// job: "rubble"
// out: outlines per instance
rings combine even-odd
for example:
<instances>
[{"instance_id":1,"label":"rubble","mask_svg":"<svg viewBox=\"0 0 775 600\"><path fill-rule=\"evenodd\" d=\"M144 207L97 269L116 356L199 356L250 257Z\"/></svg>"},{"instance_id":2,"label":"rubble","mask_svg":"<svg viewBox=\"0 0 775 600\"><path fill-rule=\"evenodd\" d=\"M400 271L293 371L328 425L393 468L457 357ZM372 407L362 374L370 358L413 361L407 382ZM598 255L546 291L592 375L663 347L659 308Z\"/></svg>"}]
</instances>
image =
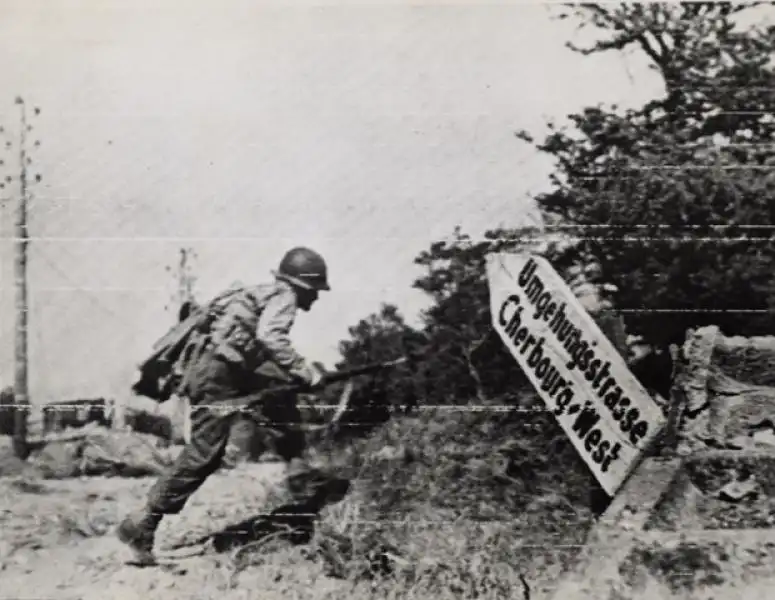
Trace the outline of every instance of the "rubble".
<instances>
[{"instance_id":1,"label":"rubble","mask_svg":"<svg viewBox=\"0 0 775 600\"><path fill-rule=\"evenodd\" d=\"M678 417L670 421L659 455L648 457L618 494L589 537L581 560L557 591L556 600L602 598L638 600L650 598L730 598L759 597L752 589L761 590L775 581L775 573L771 566L771 552L775 545L775 415L775 337L736 338L726 337L714 326L688 331L684 345L670 352L675 360L675 376L670 396L670 412Z\"/></svg>"},{"instance_id":2,"label":"rubble","mask_svg":"<svg viewBox=\"0 0 775 600\"><path fill-rule=\"evenodd\" d=\"M752 338L745 343L742 338L725 338L716 327L707 327L689 333L681 355L681 374L675 385L676 401L682 402L680 424L682 432L679 453L687 455L702 449L716 448L743 449L755 447L772 435L775 428L772 419L775 415L775 379L771 375L757 375L757 370L775 364L775 337Z\"/></svg>"},{"instance_id":3,"label":"rubble","mask_svg":"<svg viewBox=\"0 0 775 600\"><path fill-rule=\"evenodd\" d=\"M27 462L40 473L43 478L56 479L89 475L113 475L127 477L136 477L161 474L174 460L180 448L165 447L164 441L156 436L132 431L121 431L93 425L62 433L57 437L50 437L45 445L33 451Z\"/></svg>"}]
</instances>

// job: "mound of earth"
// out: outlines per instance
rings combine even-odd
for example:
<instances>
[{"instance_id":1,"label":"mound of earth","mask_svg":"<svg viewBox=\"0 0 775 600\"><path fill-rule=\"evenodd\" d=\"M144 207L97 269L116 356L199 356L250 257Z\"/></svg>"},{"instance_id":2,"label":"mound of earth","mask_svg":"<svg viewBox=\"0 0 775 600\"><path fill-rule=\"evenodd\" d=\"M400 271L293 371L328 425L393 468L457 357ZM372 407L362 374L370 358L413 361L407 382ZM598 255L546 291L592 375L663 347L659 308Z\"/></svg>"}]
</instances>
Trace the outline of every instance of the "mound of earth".
<instances>
[{"instance_id":1,"label":"mound of earth","mask_svg":"<svg viewBox=\"0 0 775 600\"><path fill-rule=\"evenodd\" d=\"M594 518L596 484L559 428L547 413L441 411L393 421L347 450L330 452L339 458L335 468L354 481L354 491L342 507L336 507L338 518L323 522L323 532L330 530L349 539L348 544L331 543L326 549L328 561L348 578L357 578L374 565L374 552L388 553L392 576L407 586L426 586L428 597L440 597L440 589L456 589L460 597L520 597L522 574L530 581L533 599L546 597L563 571L572 564ZM481 586L491 591L483 596Z\"/></svg>"}]
</instances>

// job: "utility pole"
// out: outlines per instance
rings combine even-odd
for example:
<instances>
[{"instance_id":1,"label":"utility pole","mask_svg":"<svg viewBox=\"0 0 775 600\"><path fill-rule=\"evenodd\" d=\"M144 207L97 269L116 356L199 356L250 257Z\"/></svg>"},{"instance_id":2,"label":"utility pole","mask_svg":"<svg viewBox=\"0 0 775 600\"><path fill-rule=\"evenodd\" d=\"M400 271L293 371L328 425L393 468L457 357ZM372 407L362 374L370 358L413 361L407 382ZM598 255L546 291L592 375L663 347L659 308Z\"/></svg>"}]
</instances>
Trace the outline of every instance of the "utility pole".
<instances>
[{"instance_id":1,"label":"utility pole","mask_svg":"<svg viewBox=\"0 0 775 600\"><path fill-rule=\"evenodd\" d=\"M190 302L194 301L194 296L193 291L196 278L192 272L190 261L196 258L196 254L192 248L181 248L178 269L179 288L178 293L178 307L180 307L186 302Z\"/></svg>"},{"instance_id":2,"label":"utility pole","mask_svg":"<svg viewBox=\"0 0 775 600\"><path fill-rule=\"evenodd\" d=\"M29 124L25 101L21 97L17 97L14 103L20 107L19 158L19 193L16 205L14 234L15 242L14 271L15 297L15 352L14 393L14 427L13 444L14 452L18 458L26 459L29 454L27 431L30 402L29 393L28 348L28 318L29 312L27 266L29 237L28 233L29 173L29 166L32 162L28 155L27 144L28 134L33 130ZM10 176L5 179L4 185L13 181ZM36 107L33 114L38 115L41 111ZM40 181L40 175L36 175L36 181ZM10 147L11 143L7 142L6 146Z\"/></svg>"},{"instance_id":3,"label":"utility pole","mask_svg":"<svg viewBox=\"0 0 775 600\"><path fill-rule=\"evenodd\" d=\"M196 258L196 254L193 248L180 248L178 261L176 271L176 288L172 298L174 311L180 311L183 305L188 302L195 302L194 293L194 286L197 278L192 274L191 261ZM171 267L167 267L168 272L172 271Z\"/></svg>"},{"instance_id":4,"label":"utility pole","mask_svg":"<svg viewBox=\"0 0 775 600\"><path fill-rule=\"evenodd\" d=\"M176 288L172 298L175 321L186 318L187 314L195 304L194 287L196 278L192 271L191 261L196 258L196 253L191 247L184 247L179 249L179 257L176 270ZM170 411L166 414L172 425L174 438L189 443L191 438L191 413L190 402L187 396L175 394L166 405ZM184 312L183 307L188 304L188 311ZM167 267L168 272L172 271L172 267Z\"/></svg>"}]
</instances>

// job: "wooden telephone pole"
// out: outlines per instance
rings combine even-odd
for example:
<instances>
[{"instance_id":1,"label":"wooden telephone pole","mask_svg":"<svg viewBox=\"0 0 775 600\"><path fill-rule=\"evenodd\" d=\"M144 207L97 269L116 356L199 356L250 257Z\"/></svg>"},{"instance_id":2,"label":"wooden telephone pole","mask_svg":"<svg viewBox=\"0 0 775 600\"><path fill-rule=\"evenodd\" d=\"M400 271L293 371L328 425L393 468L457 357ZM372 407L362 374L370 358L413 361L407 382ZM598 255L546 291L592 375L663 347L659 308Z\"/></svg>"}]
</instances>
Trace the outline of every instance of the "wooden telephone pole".
<instances>
[{"instance_id":1,"label":"wooden telephone pole","mask_svg":"<svg viewBox=\"0 0 775 600\"><path fill-rule=\"evenodd\" d=\"M15 103L20 109L19 166L19 192L16 205L14 234L15 242L14 271L15 297L15 360L14 383L14 427L13 446L16 456L25 460L29 453L29 446L27 442L27 423L30 402L29 395L28 350L28 316L29 312L27 266L29 237L27 224L29 196L29 166L32 161L28 155L27 140L32 128L29 124L25 101L21 97L17 97ZM35 107L34 114L39 114L40 110ZM5 183L12 181L12 177L7 177ZM40 182L40 175L36 175L35 180Z\"/></svg>"},{"instance_id":2,"label":"wooden telephone pole","mask_svg":"<svg viewBox=\"0 0 775 600\"><path fill-rule=\"evenodd\" d=\"M20 159L20 192L18 197L15 224L16 249L14 267L16 328L15 326L15 364L14 395L16 407L14 419L14 432L13 443L15 455L20 458L26 458L28 453L26 435L29 400L28 379L28 308L27 285L27 252L28 240L27 217L26 145L27 123L25 105L20 97L15 102L21 106Z\"/></svg>"}]
</instances>

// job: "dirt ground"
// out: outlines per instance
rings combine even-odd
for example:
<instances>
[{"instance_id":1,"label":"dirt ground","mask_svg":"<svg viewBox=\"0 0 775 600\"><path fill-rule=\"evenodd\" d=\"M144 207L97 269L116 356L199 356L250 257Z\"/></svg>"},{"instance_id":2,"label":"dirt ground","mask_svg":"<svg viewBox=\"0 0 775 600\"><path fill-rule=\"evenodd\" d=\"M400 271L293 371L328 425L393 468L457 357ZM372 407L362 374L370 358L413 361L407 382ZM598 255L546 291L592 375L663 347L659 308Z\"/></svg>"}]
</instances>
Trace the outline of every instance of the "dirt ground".
<instances>
[{"instance_id":1,"label":"dirt ground","mask_svg":"<svg viewBox=\"0 0 775 600\"><path fill-rule=\"evenodd\" d=\"M480 460L458 458L451 450L435 456L430 470L411 471L398 456L386 459L384 440L380 443L382 458L370 457L354 475L351 491L343 501L324 510L312 541L296 546L275 536L217 553L189 556L167 567L141 568L125 565L130 553L114 538L115 526L126 513L142 504L154 478L99 477L43 478L35 468L12 457L9 447L0 449L0 600L41 599L141 598L145 600L184 598L214 599L281 598L318 600L405 599L550 600L566 570L572 566L584 540L586 517L576 515L561 494L542 493L526 506L499 519L497 495L504 487L485 488L486 476L475 485L462 479L479 475ZM620 567L618 580L606 600L744 600L772 597L768 590L775 581L773 562L775 535L759 539L769 528L772 505L768 493L748 502L730 504L696 492L693 527L712 531L731 526L729 541L643 544ZM164 519L158 533L157 550L192 554L199 539L266 512L281 503L285 467L280 463L255 463L215 473L191 499L180 515ZM690 527L686 510L667 502L648 535L671 534L678 527ZM391 543L386 559L391 571L368 579L362 568L376 564L364 551L376 547L373 541ZM359 553L334 555L342 563L338 573L332 573L330 555L321 556L327 545L342 538L361 545ZM726 474L702 489L714 490L727 480ZM446 471L459 463L468 466L466 471ZM748 540L739 527L753 528ZM393 495L402 502L383 502Z\"/></svg>"},{"instance_id":2,"label":"dirt ground","mask_svg":"<svg viewBox=\"0 0 775 600\"><path fill-rule=\"evenodd\" d=\"M366 597L384 600L411 598L548 600L583 540L585 517L569 524L576 512L561 494L540 492L531 503L511 511L509 490L488 475L486 460L493 453L475 440L492 437L491 425L477 427L461 421L450 435L450 423L402 422L364 441L353 454L361 459L345 473L353 486L343 501L324 510L311 542L295 546L275 536L237 549L187 558L169 569L125 566L128 552L113 536L121 516L142 504L154 478L96 477L47 478L0 449L0 600L60 598L173 598L359 600ZM163 520L157 538L158 551L192 544L198 539L275 508L285 466L277 463L257 463L215 473L192 498L180 515ZM416 447L435 449L428 458L416 451L412 469L405 466L406 453L385 451L404 439L417 440ZM430 438L431 434L441 437L446 445ZM347 451L340 458L349 465ZM498 454L491 462L499 468Z\"/></svg>"},{"instance_id":3,"label":"dirt ground","mask_svg":"<svg viewBox=\"0 0 775 600\"><path fill-rule=\"evenodd\" d=\"M311 544L297 546L268 540L223 553L185 558L166 568L139 568L123 564L129 553L113 536L114 527L126 512L141 504L153 478L90 477L45 481L26 472L0 478L0 599L96 599L110 597L146 600L184 598L237 600L258 597L266 599L354 600L367 597L389 600L404 598L549 599L566 565L563 560L551 560L550 540L522 539L522 547L495 548L483 532L465 524L437 521L413 537L429 556L436 550L450 564L455 560L467 563L467 570L437 571L426 581L389 578L369 581L330 577L324 563L310 553ZM772 544L752 544L741 551L720 549L705 556L705 550L664 548L643 553L621 570L623 588L611 598L636 600L666 599L738 600L770 597L768 589L774 580L771 566ZM193 544L198 538L263 512L283 478L283 465L277 463L251 464L235 470L218 472L205 483L179 516L166 519L160 528L157 547L162 550ZM342 530L357 517L357 500L348 499L323 513L321 527ZM524 582L529 585L530 595L525 594ZM457 543L458 551L449 550Z\"/></svg>"},{"instance_id":4,"label":"dirt ground","mask_svg":"<svg viewBox=\"0 0 775 600\"><path fill-rule=\"evenodd\" d=\"M112 534L122 514L140 504L154 479L90 478L42 480L24 475L0 478L0 599L83 599L114 597L125 599L218 598L228 600L246 598L309 598L315 600L372 597L389 598L428 597L428 586L386 581L357 581L327 576L322 563L309 556L309 547L267 543L246 561L234 551L179 560L172 568L137 568L122 563L130 556ZM193 542L198 536L216 531L261 512L271 491L282 478L283 468L280 464L254 464L213 475L179 515L162 522L156 548L167 548ZM344 502L327 510L322 517L330 529L349 519L354 505ZM515 572L512 583L488 591L482 598L523 598L522 585ZM428 584L445 593L437 597L452 598L470 597L457 580ZM533 580L533 599L548 597L546 584ZM441 521L434 532L441 546L446 531ZM557 577L560 566L540 569L550 578ZM487 562L485 553L476 559Z\"/></svg>"},{"instance_id":5,"label":"dirt ground","mask_svg":"<svg viewBox=\"0 0 775 600\"><path fill-rule=\"evenodd\" d=\"M269 564L252 567L239 574L232 555L219 555L188 558L172 570L124 566L123 561L130 557L113 536L113 529L122 515L139 504L152 479L88 478L54 481L39 481L24 477L0 479L0 528L3 532L0 548L0 598L145 598L255 598L255 590L260 589L262 598L306 597L288 589L303 581L316 587L316 597L325 597L325 589L335 587L336 580L325 581L319 566L302 558L300 548L287 547L274 554L268 553ZM266 497L267 484L282 474L277 465L256 465L253 470L239 473L217 474L206 483L181 516L165 520L159 533L159 547L179 544L260 512ZM292 573L294 581L286 581Z\"/></svg>"}]
</instances>

